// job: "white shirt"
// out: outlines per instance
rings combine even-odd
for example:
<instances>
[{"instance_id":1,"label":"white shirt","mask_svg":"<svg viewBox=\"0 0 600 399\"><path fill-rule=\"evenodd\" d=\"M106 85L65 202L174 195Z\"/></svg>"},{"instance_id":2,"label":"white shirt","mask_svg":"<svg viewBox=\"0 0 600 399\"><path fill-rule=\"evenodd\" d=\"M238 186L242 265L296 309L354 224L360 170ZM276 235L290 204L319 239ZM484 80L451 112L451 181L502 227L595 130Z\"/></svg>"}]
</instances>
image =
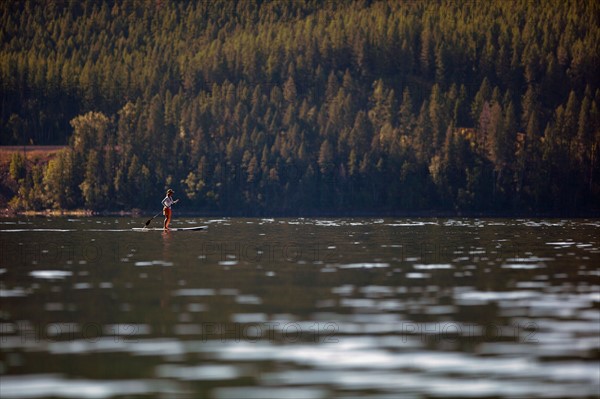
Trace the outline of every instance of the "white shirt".
<instances>
[{"instance_id":1,"label":"white shirt","mask_svg":"<svg viewBox=\"0 0 600 399\"><path fill-rule=\"evenodd\" d=\"M175 202L170 196L166 196L162 201L161 204L165 207L170 209L171 207Z\"/></svg>"}]
</instances>

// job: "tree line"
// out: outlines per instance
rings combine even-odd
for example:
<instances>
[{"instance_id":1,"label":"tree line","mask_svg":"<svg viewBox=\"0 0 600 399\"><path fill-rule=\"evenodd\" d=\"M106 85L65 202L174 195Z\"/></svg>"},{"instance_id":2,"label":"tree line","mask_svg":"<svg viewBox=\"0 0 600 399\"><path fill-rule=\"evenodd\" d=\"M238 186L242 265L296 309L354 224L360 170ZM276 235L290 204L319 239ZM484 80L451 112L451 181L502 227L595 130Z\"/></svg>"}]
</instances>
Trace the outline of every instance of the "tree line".
<instances>
[{"instance_id":1,"label":"tree line","mask_svg":"<svg viewBox=\"0 0 600 399\"><path fill-rule=\"evenodd\" d=\"M600 101L600 5L595 1L417 2L377 1L268 1L154 2L130 0L117 1L45 2L36 0L7 2L0 4L0 38L1 144L68 144L68 148L46 164L29 164L15 153L10 166L10 206L16 209L122 209L155 207L166 187L174 188L187 209L251 214L321 212L386 212L432 210L579 212L598 208L600 197L600 116L597 108Z\"/></svg>"}]
</instances>

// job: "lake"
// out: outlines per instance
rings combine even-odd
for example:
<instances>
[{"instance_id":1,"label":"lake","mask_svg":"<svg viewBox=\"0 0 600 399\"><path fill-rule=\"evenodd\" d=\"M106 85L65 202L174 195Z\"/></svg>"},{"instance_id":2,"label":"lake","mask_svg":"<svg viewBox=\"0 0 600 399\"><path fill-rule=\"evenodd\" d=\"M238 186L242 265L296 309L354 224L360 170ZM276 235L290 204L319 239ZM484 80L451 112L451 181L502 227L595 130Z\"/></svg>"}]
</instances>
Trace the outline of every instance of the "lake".
<instances>
[{"instance_id":1,"label":"lake","mask_svg":"<svg viewBox=\"0 0 600 399\"><path fill-rule=\"evenodd\" d=\"M519 397L578 398L597 397L600 386L600 220L359 218L221 219L175 217L174 227L208 225L207 231L170 232L130 230L142 226L146 218L52 218L0 219L0 397L5 398L240 398L342 398Z\"/></svg>"}]
</instances>

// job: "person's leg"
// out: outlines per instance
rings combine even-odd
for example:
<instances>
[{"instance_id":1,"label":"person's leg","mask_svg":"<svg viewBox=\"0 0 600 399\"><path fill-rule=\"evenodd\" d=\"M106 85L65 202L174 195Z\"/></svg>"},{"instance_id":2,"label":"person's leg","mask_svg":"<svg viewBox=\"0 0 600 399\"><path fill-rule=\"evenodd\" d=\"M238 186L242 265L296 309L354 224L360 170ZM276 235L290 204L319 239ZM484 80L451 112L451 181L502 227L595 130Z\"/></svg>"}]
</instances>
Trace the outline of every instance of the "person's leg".
<instances>
[{"instance_id":1,"label":"person's leg","mask_svg":"<svg viewBox=\"0 0 600 399\"><path fill-rule=\"evenodd\" d=\"M171 211L169 208L165 208L163 211L164 216L165 214L164 225L164 230L168 230L168 228L170 221L171 215Z\"/></svg>"}]
</instances>

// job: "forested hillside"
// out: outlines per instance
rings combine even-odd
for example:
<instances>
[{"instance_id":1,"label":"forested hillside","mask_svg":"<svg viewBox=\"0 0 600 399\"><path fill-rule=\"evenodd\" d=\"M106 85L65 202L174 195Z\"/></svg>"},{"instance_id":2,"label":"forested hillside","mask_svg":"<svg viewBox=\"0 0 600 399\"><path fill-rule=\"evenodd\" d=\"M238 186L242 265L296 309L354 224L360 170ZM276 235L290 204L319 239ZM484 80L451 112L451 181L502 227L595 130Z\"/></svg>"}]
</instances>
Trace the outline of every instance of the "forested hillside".
<instances>
[{"instance_id":1,"label":"forested hillside","mask_svg":"<svg viewBox=\"0 0 600 399\"><path fill-rule=\"evenodd\" d=\"M183 209L229 213L388 212L431 210L586 212L600 205L600 3L596 1L396 1L141 1L13 1L0 2L0 144L69 144L67 148L46 165L33 165L15 154L10 166L10 178L17 182L10 205L13 209L73 208L104 209L157 208L167 186L174 189Z\"/></svg>"}]
</instances>

